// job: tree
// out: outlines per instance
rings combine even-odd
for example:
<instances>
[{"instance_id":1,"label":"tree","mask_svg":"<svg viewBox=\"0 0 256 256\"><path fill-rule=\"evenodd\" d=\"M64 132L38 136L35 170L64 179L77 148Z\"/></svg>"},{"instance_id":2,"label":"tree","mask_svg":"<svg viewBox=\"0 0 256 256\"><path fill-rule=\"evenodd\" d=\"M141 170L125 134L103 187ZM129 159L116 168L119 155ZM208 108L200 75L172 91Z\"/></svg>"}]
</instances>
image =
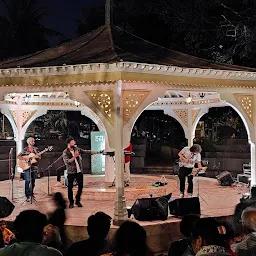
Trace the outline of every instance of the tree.
<instances>
[{"instance_id":1,"label":"tree","mask_svg":"<svg viewBox=\"0 0 256 256\"><path fill-rule=\"evenodd\" d=\"M115 24L120 26L146 39L179 51L217 62L256 67L256 53L254 50L256 46L256 2L252 0L231 1L229 0L218 0L208 1L206 5L205 0L196 0L192 1L182 0L143 0L137 1L115 0L114 10Z\"/></svg>"},{"instance_id":2,"label":"tree","mask_svg":"<svg viewBox=\"0 0 256 256\"><path fill-rule=\"evenodd\" d=\"M48 15L48 9L45 7L40 7L37 2L37 0L0 0L0 4L5 8L6 15L0 17L0 35L1 39L0 44L0 58L4 58L24 55L38 51L49 47L48 36L60 36L61 34L53 30L42 25L41 21L44 17Z\"/></svg>"},{"instance_id":3,"label":"tree","mask_svg":"<svg viewBox=\"0 0 256 256\"><path fill-rule=\"evenodd\" d=\"M83 8L82 11L82 19L80 20L76 20L77 24L77 29L76 27L77 35L80 36L81 36L92 31L101 26L104 25L105 19L105 6L103 5L97 5L99 6L87 7Z\"/></svg>"}]
</instances>

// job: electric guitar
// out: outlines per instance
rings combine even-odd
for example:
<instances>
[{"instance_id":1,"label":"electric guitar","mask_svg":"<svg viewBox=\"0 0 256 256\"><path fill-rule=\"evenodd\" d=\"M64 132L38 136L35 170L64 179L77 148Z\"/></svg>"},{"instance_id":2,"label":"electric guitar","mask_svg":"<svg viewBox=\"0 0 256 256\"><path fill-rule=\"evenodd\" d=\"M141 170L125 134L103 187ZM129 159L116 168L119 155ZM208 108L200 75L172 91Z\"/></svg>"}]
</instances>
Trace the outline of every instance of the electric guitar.
<instances>
[{"instance_id":1,"label":"electric guitar","mask_svg":"<svg viewBox=\"0 0 256 256\"><path fill-rule=\"evenodd\" d=\"M206 171L208 167L203 167L199 168L193 168L191 174L189 174L195 176L199 174L204 174Z\"/></svg>"},{"instance_id":2,"label":"electric guitar","mask_svg":"<svg viewBox=\"0 0 256 256\"><path fill-rule=\"evenodd\" d=\"M194 166L195 163L195 159L194 161L191 157L191 159L187 159L188 161L189 162L185 162L182 158L179 158L179 163L178 161L179 167L182 167L186 165L187 164L193 164Z\"/></svg>"},{"instance_id":3,"label":"electric guitar","mask_svg":"<svg viewBox=\"0 0 256 256\"><path fill-rule=\"evenodd\" d=\"M30 153L29 155L23 156L21 157L24 159L20 159L18 162L19 167L24 171L26 171L30 168L31 164L37 163L37 159L35 158L36 154L34 153ZM37 154L37 155L41 155L46 152L49 151L51 151L53 148L53 146L49 146L42 151Z\"/></svg>"}]
</instances>

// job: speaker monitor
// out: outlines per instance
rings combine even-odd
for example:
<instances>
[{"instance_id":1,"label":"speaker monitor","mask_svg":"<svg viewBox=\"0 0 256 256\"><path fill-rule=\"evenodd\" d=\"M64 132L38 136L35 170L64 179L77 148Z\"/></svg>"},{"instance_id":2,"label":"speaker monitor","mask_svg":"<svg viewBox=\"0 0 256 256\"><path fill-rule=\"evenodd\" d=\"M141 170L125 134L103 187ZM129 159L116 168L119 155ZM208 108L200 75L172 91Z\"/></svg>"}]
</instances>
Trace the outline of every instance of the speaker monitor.
<instances>
[{"instance_id":1,"label":"speaker monitor","mask_svg":"<svg viewBox=\"0 0 256 256\"><path fill-rule=\"evenodd\" d=\"M137 199L133 205L131 209L131 213L134 215L135 219L142 221L159 220L166 220L168 217L168 202L169 198L167 197L171 197L171 194L167 195L169 196L159 197L153 198L147 198Z\"/></svg>"},{"instance_id":2,"label":"speaker monitor","mask_svg":"<svg viewBox=\"0 0 256 256\"><path fill-rule=\"evenodd\" d=\"M9 216L12 212L15 206L5 197L0 197L0 218L4 218Z\"/></svg>"},{"instance_id":3,"label":"speaker monitor","mask_svg":"<svg viewBox=\"0 0 256 256\"><path fill-rule=\"evenodd\" d=\"M191 214L195 214L195 215L199 214L200 216L201 212L200 207L200 202L198 197L194 197L190 198L184 198L174 199L170 199L169 204L170 215L171 214L177 216L185 216Z\"/></svg>"},{"instance_id":4,"label":"speaker monitor","mask_svg":"<svg viewBox=\"0 0 256 256\"><path fill-rule=\"evenodd\" d=\"M233 183L233 179L231 175L228 171L225 171L223 172L216 177L218 181L221 186L231 186Z\"/></svg>"}]
</instances>

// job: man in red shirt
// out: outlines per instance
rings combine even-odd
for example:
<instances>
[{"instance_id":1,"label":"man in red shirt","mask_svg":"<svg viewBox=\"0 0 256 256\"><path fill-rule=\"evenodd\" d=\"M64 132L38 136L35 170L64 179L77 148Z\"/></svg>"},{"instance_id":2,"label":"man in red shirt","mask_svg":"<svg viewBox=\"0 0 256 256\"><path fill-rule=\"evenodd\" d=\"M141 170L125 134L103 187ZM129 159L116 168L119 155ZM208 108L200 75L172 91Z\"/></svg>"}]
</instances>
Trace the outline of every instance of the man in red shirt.
<instances>
[{"instance_id":1,"label":"man in red shirt","mask_svg":"<svg viewBox=\"0 0 256 256\"><path fill-rule=\"evenodd\" d=\"M124 183L125 187L129 186L130 184L130 167L131 155L125 155L124 160L125 160L124 167ZM132 144L133 143L129 142L129 146L124 149L124 153L127 152L127 153L131 153L132 151Z\"/></svg>"}]
</instances>

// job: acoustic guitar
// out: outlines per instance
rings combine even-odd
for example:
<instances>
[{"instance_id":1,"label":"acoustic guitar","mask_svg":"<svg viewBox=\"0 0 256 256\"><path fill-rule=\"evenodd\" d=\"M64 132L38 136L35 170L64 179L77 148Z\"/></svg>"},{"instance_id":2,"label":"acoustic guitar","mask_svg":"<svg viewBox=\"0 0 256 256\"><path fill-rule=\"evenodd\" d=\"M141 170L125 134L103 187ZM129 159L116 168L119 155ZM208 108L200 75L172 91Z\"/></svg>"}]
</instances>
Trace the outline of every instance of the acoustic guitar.
<instances>
[{"instance_id":1,"label":"acoustic guitar","mask_svg":"<svg viewBox=\"0 0 256 256\"><path fill-rule=\"evenodd\" d=\"M30 168L31 164L37 163L37 159L35 158L36 154L34 153L30 153L29 155L23 156L22 155L23 159L20 159L18 163L19 167L24 171L26 171ZM53 148L53 146L49 146L42 151L38 153L38 155L42 155L44 153L48 151L51 151Z\"/></svg>"}]
</instances>

